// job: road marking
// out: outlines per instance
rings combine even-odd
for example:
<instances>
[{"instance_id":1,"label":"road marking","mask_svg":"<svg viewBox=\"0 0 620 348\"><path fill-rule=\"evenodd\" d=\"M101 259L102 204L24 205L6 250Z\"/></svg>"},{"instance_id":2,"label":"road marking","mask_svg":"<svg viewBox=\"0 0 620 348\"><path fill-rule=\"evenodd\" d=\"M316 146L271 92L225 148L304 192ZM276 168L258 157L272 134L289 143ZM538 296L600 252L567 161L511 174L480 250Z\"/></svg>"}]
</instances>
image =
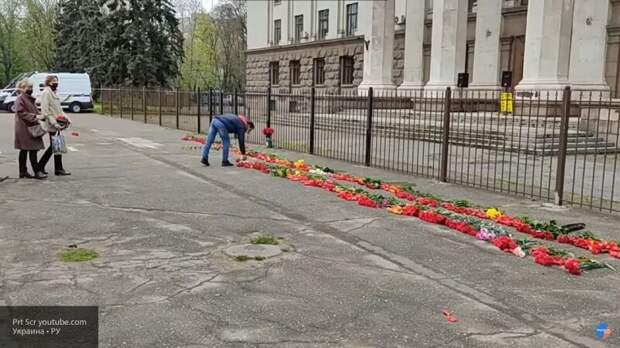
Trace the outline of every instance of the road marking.
<instances>
[{"instance_id":1,"label":"road marking","mask_svg":"<svg viewBox=\"0 0 620 348\"><path fill-rule=\"evenodd\" d=\"M135 147L142 148L156 149L161 146L162 146L162 144L156 143L151 141L147 139L139 138L116 138L130 145Z\"/></svg>"},{"instance_id":2,"label":"road marking","mask_svg":"<svg viewBox=\"0 0 620 348\"><path fill-rule=\"evenodd\" d=\"M72 152L75 152L80 151L78 149L72 146L67 146L67 149Z\"/></svg>"}]
</instances>

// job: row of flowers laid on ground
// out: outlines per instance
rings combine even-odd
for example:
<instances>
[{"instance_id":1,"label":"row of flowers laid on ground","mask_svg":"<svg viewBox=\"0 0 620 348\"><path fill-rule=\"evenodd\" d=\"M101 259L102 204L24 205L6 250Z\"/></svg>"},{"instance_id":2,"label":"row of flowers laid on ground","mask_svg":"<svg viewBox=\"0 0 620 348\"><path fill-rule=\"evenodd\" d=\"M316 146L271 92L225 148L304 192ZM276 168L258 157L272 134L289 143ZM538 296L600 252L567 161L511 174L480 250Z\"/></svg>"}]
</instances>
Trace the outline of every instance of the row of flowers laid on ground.
<instances>
[{"instance_id":1,"label":"row of flowers laid on ground","mask_svg":"<svg viewBox=\"0 0 620 348\"><path fill-rule=\"evenodd\" d=\"M530 225L536 222L510 217L493 208L485 210L464 206L463 202L459 203L444 201L438 197L416 191L410 186L401 186L385 183L377 179L357 177L343 172L336 172L328 168L307 165L304 161L290 161L275 155L251 152L249 156L254 160L245 160L237 162L239 167L255 169L264 173L302 183L306 186L317 187L337 194L339 198L349 201L355 201L360 205L372 208L385 208L393 214L416 217L426 222L443 225L454 230L491 243L500 249L520 257L531 255L536 263L548 266L561 266L572 274L578 274L582 271L597 268L612 267L606 264L586 257L576 258L568 252L544 246L538 242L528 239L518 240L513 238L501 225L513 227L536 238L568 243L590 250L594 253L609 252L611 256L620 257L618 243L597 240L592 236L588 239L577 236L567 236L556 224L548 223L556 229L541 231L535 229ZM383 190L391 193L395 196L387 197L378 193L372 193L358 186L343 185L338 180L362 186L374 190Z\"/></svg>"},{"instance_id":2,"label":"row of flowers laid on ground","mask_svg":"<svg viewBox=\"0 0 620 348\"><path fill-rule=\"evenodd\" d=\"M560 243L570 244L589 251L593 254L608 253L611 257L620 258L620 246L618 242L602 240L590 232L584 231L569 235L571 231L560 226L553 220L546 222L538 221L525 217L518 218L507 215L495 208L486 209L471 207L471 203L464 201L450 201L444 200L437 196L415 190L411 185L397 185L385 183L379 179L355 176L342 172L336 172L328 168L304 165L303 161L292 162L272 154L253 153L252 157L269 163L281 165L286 168L292 168L308 174L327 176L336 180L349 182L364 186L371 189L380 189L391 193L400 199L435 208L440 206L445 209L461 214L491 220L502 225L515 228L519 232L527 234L537 239L554 240ZM398 212L398 207L391 211Z\"/></svg>"}]
</instances>

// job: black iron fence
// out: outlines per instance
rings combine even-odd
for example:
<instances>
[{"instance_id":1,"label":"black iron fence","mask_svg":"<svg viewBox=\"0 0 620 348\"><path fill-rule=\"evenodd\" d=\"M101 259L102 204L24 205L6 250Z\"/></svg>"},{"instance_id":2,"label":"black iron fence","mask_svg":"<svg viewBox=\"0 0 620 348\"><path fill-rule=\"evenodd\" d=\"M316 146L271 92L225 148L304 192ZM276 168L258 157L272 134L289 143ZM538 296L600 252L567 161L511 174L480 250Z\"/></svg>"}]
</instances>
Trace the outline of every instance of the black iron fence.
<instances>
[{"instance_id":1,"label":"black iron fence","mask_svg":"<svg viewBox=\"0 0 620 348\"><path fill-rule=\"evenodd\" d=\"M271 89L241 92L114 89L97 90L99 108L103 114L194 132L205 133L213 116L228 112L245 114L256 124L257 130L249 135L249 142L265 143L262 128L271 127L275 130L273 141L275 147L376 167L433 178L444 181L561 204L568 204L613 212L619 212L620 195L616 191L620 125L620 101L612 99L608 91L580 91L567 88L563 90L521 92L467 89L399 92L369 91L363 95L353 94L332 95L315 88L290 91Z\"/></svg>"}]
</instances>

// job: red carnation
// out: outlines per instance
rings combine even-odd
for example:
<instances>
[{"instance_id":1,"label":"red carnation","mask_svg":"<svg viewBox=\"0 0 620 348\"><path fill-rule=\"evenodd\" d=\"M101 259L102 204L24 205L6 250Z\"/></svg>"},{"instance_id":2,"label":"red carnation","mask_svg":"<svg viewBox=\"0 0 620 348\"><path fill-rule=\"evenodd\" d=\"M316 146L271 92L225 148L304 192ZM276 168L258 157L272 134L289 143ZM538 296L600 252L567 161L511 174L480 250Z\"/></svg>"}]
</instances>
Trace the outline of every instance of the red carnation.
<instances>
[{"instance_id":1,"label":"red carnation","mask_svg":"<svg viewBox=\"0 0 620 348\"><path fill-rule=\"evenodd\" d=\"M544 254L542 253L534 257L534 261L538 264L545 266L550 266L555 264L554 259L554 258L547 254Z\"/></svg>"},{"instance_id":2,"label":"red carnation","mask_svg":"<svg viewBox=\"0 0 620 348\"><path fill-rule=\"evenodd\" d=\"M274 131L274 129L270 127L267 127L263 129L263 134L267 137L271 137L273 135Z\"/></svg>"},{"instance_id":3,"label":"red carnation","mask_svg":"<svg viewBox=\"0 0 620 348\"><path fill-rule=\"evenodd\" d=\"M580 275L581 273L580 264L579 260L572 258L567 260L564 264L564 268L570 273L576 275Z\"/></svg>"},{"instance_id":4,"label":"red carnation","mask_svg":"<svg viewBox=\"0 0 620 348\"><path fill-rule=\"evenodd\" d=\"M502 236L502 237L495 238L492 242L495 246L501 250L509 252L511 252L518 246L511 238L506 236Z\"/></svg>"}]
</instances>

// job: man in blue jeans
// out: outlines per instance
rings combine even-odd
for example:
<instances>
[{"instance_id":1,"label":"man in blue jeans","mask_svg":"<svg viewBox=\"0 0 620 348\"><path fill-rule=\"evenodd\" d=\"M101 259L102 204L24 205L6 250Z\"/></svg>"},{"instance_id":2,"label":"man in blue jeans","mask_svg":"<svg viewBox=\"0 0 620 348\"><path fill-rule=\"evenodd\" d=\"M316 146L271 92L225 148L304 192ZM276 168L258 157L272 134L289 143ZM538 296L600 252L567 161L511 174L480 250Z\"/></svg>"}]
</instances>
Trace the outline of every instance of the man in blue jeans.
<instances>
[{"instance_id":1,"label":"man in blue jeans","mask_svg":"<svg viewBox=\"0 0 620 348\"><path fill-rule=\"evenodd\" d=\"M230 143L229 133L236 134L239 142L240 151L244 155L246 154L245 143L245 134L248 133L254 129L254 124L241 115L227 114L223 114L214 117L207 136L206 143L203 149L201 163L209 167L209 151L215 140L216 134L219 134L223 144L223 149L222 166L234 166L228 159Z\"/></svg>"}]
</instances>

